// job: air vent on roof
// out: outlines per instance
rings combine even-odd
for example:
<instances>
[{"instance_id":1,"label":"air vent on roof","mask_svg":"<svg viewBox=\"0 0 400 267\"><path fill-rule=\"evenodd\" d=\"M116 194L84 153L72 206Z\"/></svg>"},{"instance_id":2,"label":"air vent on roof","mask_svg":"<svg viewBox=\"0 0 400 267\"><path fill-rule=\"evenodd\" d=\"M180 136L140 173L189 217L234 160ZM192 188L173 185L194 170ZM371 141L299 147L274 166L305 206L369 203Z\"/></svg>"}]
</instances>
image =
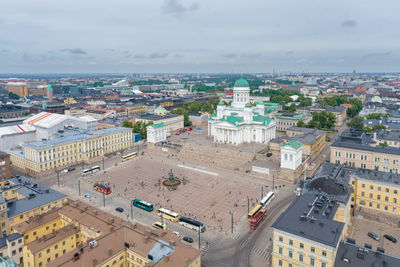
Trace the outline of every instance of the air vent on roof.
<instances>
[{"instance_id":1,"label":"air vent on roof","mask_svg":"<svg viewBox=\"0 0 400 267\"><path fill-rule=\"evenodd\" d=\"M301 216L300 219L300 221L306 221L307 219L307 217L305 216Z\"/></svg>"},{"instance_id":2,"label":"air vent on roof","mask_svg":"<svg viewBox=\"0 0 400 267\"><path fill-rule=\"evenodd\" d=\"M316 209L314 211L315 214L318 214L319 211Z\"/></svg>"},{"instance_id":3,"label":"air vent on roof","mask_svg":"<svg viewBox=\"0 0 400 267\"><path fill-rule=\"evenodd\" d=\"M351 238L347 238L346 242L347 240L347 243L352 244L356 244L356 240Z\"/></svg>"},{"instance_id":4,"label":"air vent on roof","mask_svg":"<svg viewBox=\"0 0 400 267\"><path fill-rule=\"evenodd\" d=\"M31 199L35 197L35 194L34 193L30 193L28 197L28 199Z\"/></svg>"},{"instance_id":5,"label":"air vent on roof","mask_svg":"<svg viewBox=\"0 0 400 267\"><path fill-rule=\"evenodd\" d=\"M148 256L148 260L149 258L152 262L153 260L153 256L150 254L148 254L147 258Z\"/></svg>"},{"instance_id":6,"label":"air vent on roof","mask_svg":"<svg viewBox=\"0 0 400 267\"><path fill-rule=\"evenodd\" d=\"M364 254L360 253L362 252L357 252L356 257L359 259L363 260L364 258Z\"/></svg>"},{"instance_id":7,"label":"air vent on roof","mask_svg":"<svg viewBox=\"0 0 400 267\"><path fill-rule=\"evenodd\" d=\"M364 247L368 249L372 250L372 245L365 243Z\"/></svg>"},{"instance_id":8,"label":"air vent on roof","mask_svg":"<svg viewBox=\"0 0 400 267\"><path fill-rule=\"evenodd\" d=\"M377 251L383 253L385 253L385 249L380 247L377 247Z\"/></svg>"},{"instance_id":9,"label":"air vent on roof","mask_svg":"<svg viewBox=\"0 0 400 267\"><path fill-rule=\"evenodd\" d=\"M315 218L311 218L310 222L313 223L315 222Z\"/></svg>"},{"instance_id":10,"label":"air vent on roof","mask_svg":"<svg viewBox=\"0 0 400 267\"><path fill-rule=\"evenodd\" d=\"M320 221L319 226L323 227L325 225L321 222Z\"/></svg>"}]
</instances>

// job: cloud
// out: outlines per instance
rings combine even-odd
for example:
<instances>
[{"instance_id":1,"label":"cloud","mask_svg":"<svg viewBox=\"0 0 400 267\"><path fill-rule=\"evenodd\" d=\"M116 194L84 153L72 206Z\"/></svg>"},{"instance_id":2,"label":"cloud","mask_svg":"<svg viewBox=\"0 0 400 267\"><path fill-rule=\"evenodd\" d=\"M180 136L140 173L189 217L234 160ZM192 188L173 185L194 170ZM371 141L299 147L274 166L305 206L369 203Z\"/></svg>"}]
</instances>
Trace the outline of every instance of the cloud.
<instances>
[{"instance_id":1,"label":"cloud","mask_svg":"<svg viewBox=\"0 0 400 267\"><path fill-rule=\"evenodd\" d=\"M11 51L7 49L3 49L1 50L0 51L2 53L7 53Z\"/></svg>"},{"instance_id":2,"label":"cloud","mask_svg":"<svg viewBox=\"0 0 400 267\"><path fill-rule=\"evenodd\" d=\"M342 27L347 28L351 28L356 26L357 24L358 23L354 20L350 19L348 20L344 20L341 24Z\"/></svg>"},{"instance_id":3,"label":"cloud","mask_svg":"<svg viewBox=\"0 0 400 267\"><path fill-rule=\"evenodd\" d=\"M228 54L223 54L221 55L223 58L232 59L238 56L234 53L226 53Z\"/></svg>"},{"instance_id":4,"label":"cloud","mask_svg":"<svg viewBox=\"0 0 400 267\"><path fill-rule=\"evenodd\" d=\"M153 59L162 58L166 58L168 55L168 53L153 53L149 55L148 58Z\"/></svg>"},{"instance_id":5,"label":"cloud","mask_svg":"<svg viewBox=\"0 0 400 267\"><path fill-rule=\"evenodd\" d=\"M168 14L172 14L177 15L183 14L187 12L195 11L199 9L199 5L197 2L190 4L192 5L185 6L178 0L165 0L162 5L161 9L164 13Z\"/></svg>"},{"instance_id":6,"label":"cloud","mask_svg":"<svg viewBox=\"0 0 400 267\"><path fill-rule=\"evenodd\" d=\"M67 53L82 55L87 54L87 52L80 48L76 48L72 49L62 49L59 51L64 52L69 52Z\"/></svg>"},{"instance_id":7,"label":"cloud","mask_svg":"<svg viewBox=\"0 0 400 267\"><path fill-rule=\"evenodd\" d=\"M383 57L391 55L392 54L388 51L384 52L380 52L367 54L362 57L364 58L379 57Z\"/></svg>"},{"instance_id":8,"label":"cloud","mask_svg":"<svg viewBox=\"0 0 400 267\"><path fill-rule=\"evenodd\" d=\"M116 49L107 48L103 50L106 52L114 52L115 50Z\"/></svg>"},{"instance_id":9,"label":"cloud","mask_svg":"<svg viewBox=\"0 0 400 267\"><path fill-rule=\"evenodd\" d=\"M135 54L134 57L136 59L142 59L146 58L146 56L142 54Z\"/></svg>"},{"instance_id":10,"label":"cloud","mask_svg":"<svg viewBox=\"0 0 400 267\"><path fill-rule=\"evenodd\" d=\"M294 51L287 51L286 54L288 56L294 55Z\"/></svg>"}]
</instances>

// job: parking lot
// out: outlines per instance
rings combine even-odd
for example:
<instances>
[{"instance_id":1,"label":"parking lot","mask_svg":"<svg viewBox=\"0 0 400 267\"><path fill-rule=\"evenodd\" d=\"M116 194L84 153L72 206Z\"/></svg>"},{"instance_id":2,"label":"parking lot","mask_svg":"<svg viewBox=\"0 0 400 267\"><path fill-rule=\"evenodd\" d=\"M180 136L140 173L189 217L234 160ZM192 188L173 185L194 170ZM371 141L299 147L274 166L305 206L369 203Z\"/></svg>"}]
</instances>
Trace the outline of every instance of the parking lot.
<instances>
[{"instance_id":1,"label":"parking lot","mask_svg":"<svg viewBox=\"0 0 400 267\"><path fill-rule=\"evenodd\" d=\"M356 240L356 244L364 247L365 243L372 245L374 251L379 247L384 248L386 253L393 256L400 257L400 228L393 228L386 225L373 223L366 220L361 219L357 218L353 218L352 232L350 237ZM390 235L398 239L397 243L392 242L383 237L386 234ZM368 236L368 232L372 232L376 234L381 240L377 241Z\"/></svg>"}]
</instances>

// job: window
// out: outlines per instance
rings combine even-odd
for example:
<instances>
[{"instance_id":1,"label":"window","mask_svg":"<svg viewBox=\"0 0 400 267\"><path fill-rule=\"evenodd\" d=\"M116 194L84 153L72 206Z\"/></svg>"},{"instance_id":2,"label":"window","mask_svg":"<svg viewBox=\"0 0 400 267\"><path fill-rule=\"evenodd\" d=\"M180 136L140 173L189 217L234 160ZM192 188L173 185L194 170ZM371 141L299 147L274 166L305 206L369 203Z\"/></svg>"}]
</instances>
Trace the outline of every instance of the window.
<instances>
[{"instance_id":1,"label":"window","mask_svg":"<svg viewBox=\"0 0 400 267\"><path fill-rule=\"evenodd\" d=\"M385 206L384 210L385 208L385 211L388 211L388 206Z\"/></svg>"},{"instance_id":2,"label":"window","mask_svg":"<svg viewBox=\"0 0 400 267\"><path fill-rule=\"evenodd\" d=\"M361 192L361 196L365 196L365 192Z\"/></svg>"},{"instance_id":3,"label":"window","mask_svg":"<svg viewBox=\"0 0 400 267\"><path fill-rule=\"evenodd\" d=\"M365 184L362 184L362 188L365 188Z\"/></svg>"},{"instance_id":4,"label":"window","mask_svg":"<svg viewBox=\"0 0 400 267\"><path fill-rule=\"evenodd\" d=\"M54 245L56 246L53 248L58 249L58 245Z\"/></svg>"},{"instance_id":5,"label":"window","mask_svg":"<svg viewBox=\"0 0 400 267\"><path fill-rule=\"evenodd\" d=\"M397 199L395 198L393 198L393 203L397 203Z\"/></svg>"},{"instance_id":6,"label":"window","mask_svg":"<svg viewBox=\"0 0 400 267\"><path fill-rule=\"evenodd\" d=\"M324 262L322 262L321 265L321 267L326 267L326 263Z\"/></svg>"},{"instance_id":7,"label":"window","mask_svg":"<svg viewBox=\"0 0 400 267\"><path fill-rule=\"evenodd\" d=\"M282 260L279 260L278 265L281 266L282 266Z\"/></svg>"},{"instance_id":8,"label":"window","mask_svg":"<svg viewBox=\"0 0 400 267\"><path fill-rule=\"evenodd\" d=\"M280 243L281 242L283 242L283 237L281 235L279 238Z\"/></svg>"},{"instance_id":9,"label":"window","mask_svg":"<svg viewBox=\"0 0 400 267\"><path fill-rule=\"evenodd\" d=\"M47 225L46 230L49 230L49 226L48 227Z\"/></svg>"},{"instance_id":10,"label":"window","mask_svg":"<svg viewBox=\"0 0 400 267\"><path fill-rule=\"evenodd\" d=\"M369 202L369 207L373 208L372 207L372 202Z\"/></svg>"},{"instance_id":11,"label":"window","mask_svg":"<svg viewBox=\"0 0 400 267\"><path fill-rule=\"evenodd\" d=\"M38 256L39 259L42 255L42 253L39 253Z\"/></svg>"},{"instance_id":12,"label":"window","mask_svg":"<svg viewBox=\"0 0 400 267\"><path fill-rule=\"evenodd\" d=\"M311 257L310 260L310 265L313 266L315 265L315 259Z\"/></svg>"},{"instance_id":13,"label":"window","mask_svg":"<svg viewBox=\"0 0 400 267\"><path fill-rule=\"evenodd\" d=\"M380 200L381 199L380 195L377 195L377 199Z\"/></svg>"},{"instance_id":14,"label":"window","mask_svg":"<svg viewBox=\"0 0 400 267\"><path fill-rule=\"evenodd\" d=\"M50 249L46 249L48 250L45 252L50 253Z\"/></svg>"},{"instance_id":15,"label":"window","mask_svg":"<svg viewBox=\"0 0 400 267\"><path fill-rule=\"evenodd\" d=\"M293 254L292 250L289 250L288 254L289 258L293 258Z\"/></svg>"},{"instance_id":16,"label":"window","mask_svg":"<svg viewBox=\"0 0 400 267\"><path fill-rule=\"evenodd\" d=\"M281 254L283 254L283 248L281 247L278 248L278 253Z\"/></svg>"},{"instance_id":17,"label":"window","mask_svg":"<svg viewBox=\"0 0 400 267\"><path fill-rule=\"evenodd\" d=\"M289 240L289 245L293 246L293 240Z\"/></svg>"},{"instance_id":18,"label":"window","mask_svg":"<svg viewBox=\"0 0 400 267\"><path fill-rule=\"evenodd\" d=\"M303 254L299 254L299 261L302 262L304 261L304 255Z\"/></svg>"},{"instance_id":19,"label":"window","mask_svg":"<svg viewBox=\"0 0 400 267\"><path fill-rule=\"evenodd\" d=\"M293 266L290 262L288 266L289 267L293 267Z\"/></svg>"},{"instance_id":20,"label":"window","mask_svg":"<svg viewBox=\"0 0 400 267\"><path fill-rule=\"evenodd\" d=\"M47 258L47 262L50 262L51 258L49 258L51 257Z\"/></svg>"},{"instance_id":21,"label":"window","mask_svg":"<svg viewBox=\"0 0 400 267\"><path fill-rule=\"evenodd\" d=\"M386 193L389 193L389 188L386 188L385 192L386 190Z\"/></svg>"},{"instance_id":22,"label":"window","mask_svg":"<svg viewBox=\"0 0 400 267\"><path fill-rule=\"evenodd\" d=\"M373 185L370 185L370 189L373 190L374 189Z\"/></svg>"},{"instance_id":23,"label":"window","mask_svg":"<svg viewBox=\"0 0 400 267\"><path fill-rule=\"evenodd\" d=\"M39 262L38 266L41 267L42 267L42 262Z\"/></svg>"},{"instance_id":24,"label":"window","mask_svg":"<svg viewBox=\"0 0 400 267\"><path fill-rule=\"evenodd\" d=\"M377 204L377 209L380 209L380 204Z\"/></svg>"},{"instance_id":25,"label":"window","mask_svg":"<svg viewBox=\"0 0 400 267\"><path fill-rule=\"evenodd\" d=\"M373 198L373 194L371 192L369 195L370 198Z\"/></svg>"},{"instance_id":26,"label":"window","mask_svg":"<svg viewBox=\"0 0 400 267\"><path fill-rule=\"evenodd\" d=\"M315 253L315 248L313 247L311 247L311 252L314 253Z\"/></svg>"},{"instance_id":27,"label":"window","mask_svg":"<svg viewBox=\"0 0 400 267\"><path fill-rule=\"evenodd\" d=\"M381 191L381 187L379 185L378 187L378 191Z\"/></svg>"},{"instance_id":28,"label":"window","mask_svg":"<svg viewBox=\"0 0 400 267\"><path fill-rule=\"evenodd\" d=\"M394 190L394 194L396 194L397 196L398 191L396 190Z\"/></svg>"},{"instance_id":29,"label":"window","mask_svg":"<svg viewBox=\"0 0 400 267\"><path fill-rule=\"evenodd\" d=\"M303 249L304 249L304 244L302 243L300 243L300 248Z\"/></svg>"}]
</instances>

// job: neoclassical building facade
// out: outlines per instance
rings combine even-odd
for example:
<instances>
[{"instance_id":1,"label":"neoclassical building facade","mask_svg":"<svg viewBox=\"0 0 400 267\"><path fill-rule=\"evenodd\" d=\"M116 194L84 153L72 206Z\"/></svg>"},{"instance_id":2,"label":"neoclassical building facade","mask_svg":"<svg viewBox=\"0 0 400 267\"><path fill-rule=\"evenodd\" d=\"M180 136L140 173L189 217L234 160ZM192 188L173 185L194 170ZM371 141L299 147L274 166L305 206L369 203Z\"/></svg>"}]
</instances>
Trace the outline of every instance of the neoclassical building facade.
<instances>
[{"instance_id":1,"label":"neoclassical building facade","mask_svg":"<svg viewBox=\"0 0 400 267\"><path fill-rule=\"evenodd\" d=\"M257 102L256 106L252 106L249 101L250 93L249 83L242 77L235 82L233 90L233 101L231 106L227 106L222 102L218 103L216 114L211 115L208 124L208 135L214 137L214 142L224 143L236 145L243 143L249 143L254 142L267 144L271 139L275 138L276 128L276 124L275 119L268 115L272 110L266 107L262 101Z\"/></svg>"}]
</instances>

